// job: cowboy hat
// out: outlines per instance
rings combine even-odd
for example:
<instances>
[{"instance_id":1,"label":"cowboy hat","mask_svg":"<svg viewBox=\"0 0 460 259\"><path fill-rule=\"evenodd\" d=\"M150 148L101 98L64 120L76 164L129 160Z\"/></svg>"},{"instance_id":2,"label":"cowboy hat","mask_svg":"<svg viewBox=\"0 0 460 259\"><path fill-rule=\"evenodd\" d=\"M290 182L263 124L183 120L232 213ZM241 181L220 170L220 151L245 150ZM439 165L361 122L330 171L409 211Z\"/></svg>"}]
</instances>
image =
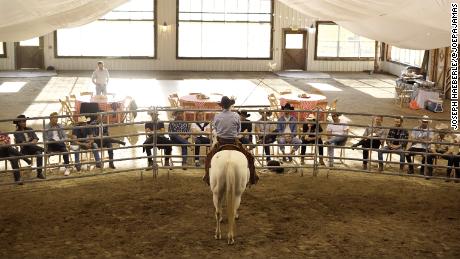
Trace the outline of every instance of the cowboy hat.
<instances>
[{"instance_id":1,"label":"cowboy hat","mask_svg":"<svg viewBox=\"0 0 460 259\"><path fill-rule=\"evenodd\" d=\"M88 118L85 116L80 116L78 117L76 122L79 123L86 123L88 122L90 118Z\"/></svg>"},{"instance_id":2,"label":"cowboy hat","mask_svg":"<svg viewBox=\"0 0 460 259\"><path fill-rule=\"evenodd\" d=\"M443 123L440 123L436 125L435 128L437 130L448 130L449 128L447 124Z\"/></svg>"},{"instance_id":3,"label":"cowboy hat","mask_svg":"<svg viewBox=\"0 0 460 259\"><path fill-rule=\"evenodd\" d=\"M19 125L17 124L22 121L26 121L29 117L27 117L24 115L20 115L16 117L18 118L16 119L20 119L19 120L15 120L14 119L13 124Z\"/></svg>"},{"instance_id":4,"label":"cowboy hat","mask_svg":"<svg viewBox=\"0 0 460 259\"><path fill-rule=\"evenodd\" d=\"M430 121L429 116L425 115L424 115L420 121L423 122L431 122L431 119Z\"/></svg>"},{"instance_id":5,"label":"cowboy hat","mask_svg":"<svg viewBox=\"0 0 460 259\"><path fill-rule=\"evenodd\" d=\"M251 115L247 113L249 112L245 111L237 111L237 113L241 116L245 117L246 118L250 117Z\"/></svg>"},{"instance_id":6,"label":"cowboy hat","mask_svg":"<svg viewBox=\"0 0 460 259\"><path fill-rule=\"evenodd\" d=\"M294 107L292 106L290 105L292 104L286 103L285 105L281 107L281 110L294 110Z\"/></svg>"},{"instance_id":7,"label":"cowboy hat","mask_svg":"<svg viewBox=\"0 0 460 259\"><path fill-rule=\"evenodd\" d=\"M231 107L231 106L235 104L235 100L233 99L228 98L230 97L224 96L220 99L222 100L218 103L222 108L227 109Z\"/></svg>"},{"instance_id":8,"label":"cowboy hat","mask_svg":"<svg viewBox=\"0 0 460 259\"><path fill-rule=\"evenodd\" d=\"M309 114L306 118L307 121L312 121L316 120L315 116L313 114Z\"/></svg>"},{"instance_id":9,"label":"cowboy hat","mask_svg":"<svg viewBox=\"0 0 460 259\"><path fill-rule=\"evenodd\" d=\"M272 111L269 110L265 108L266 109L259 109L259 114L263 116L263 114L266 114L267 118L268 117L272 116Z\"/></svg>"}]
</instances>

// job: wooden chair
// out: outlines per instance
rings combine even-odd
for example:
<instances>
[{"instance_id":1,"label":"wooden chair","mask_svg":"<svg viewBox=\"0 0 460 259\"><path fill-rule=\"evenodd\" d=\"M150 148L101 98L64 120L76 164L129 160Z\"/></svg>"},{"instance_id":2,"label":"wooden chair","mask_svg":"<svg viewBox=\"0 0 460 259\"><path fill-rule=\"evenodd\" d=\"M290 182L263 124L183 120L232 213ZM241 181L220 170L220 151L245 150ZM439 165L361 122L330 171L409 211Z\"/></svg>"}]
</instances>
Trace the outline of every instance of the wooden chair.
<instances>
[{"instance_id":1,"label":"wooden chair","mask_svg":"<svg viewBox=\"0 0 460 259\"><path fill-rule=\"evenodd\" d=\"M337 111L337 106L338 98L336 98L329 104L331 105L328 105L326 109L327 111L326 119L327 121L331 114L332 113Z\"/></svg>"},{"instance_id":2,"label":"wooden chair","mask_svg":"<svg viewBox=\"0 0 460 259\"><path fill-rule=\"evenodd\" d=\"M69 125L73 125L75 123L74 118L74 112L69 106L66 101L59 99L59 101L61 104L61 115L67 116L64 118L62 118L62 123L67 126Z\"/></svg>"},{"instance_id":3,"label":"wooden chair","mask_svg":"<svg viewBox=\"0 0 460 259\"><path fill-rule=\"evenodd\" d=\"M275 110L280 109L278 100L274 94L273 93L268 95L268 99L270 104L270 109ZM279 116L278 112L273 112L273 118L278 120Z\"/></svg>"},{"instance_id":4,"label":"wooden chair","mask_svg":"<svg viewBox=\"0 0 460 259\"><path fill-rule=\"evenodd\" d=\"M73 110L75 110L76 96L74 94L70 94L72 95L66 96L66 101L69 107Z\"/></svg>"}]
</instances>

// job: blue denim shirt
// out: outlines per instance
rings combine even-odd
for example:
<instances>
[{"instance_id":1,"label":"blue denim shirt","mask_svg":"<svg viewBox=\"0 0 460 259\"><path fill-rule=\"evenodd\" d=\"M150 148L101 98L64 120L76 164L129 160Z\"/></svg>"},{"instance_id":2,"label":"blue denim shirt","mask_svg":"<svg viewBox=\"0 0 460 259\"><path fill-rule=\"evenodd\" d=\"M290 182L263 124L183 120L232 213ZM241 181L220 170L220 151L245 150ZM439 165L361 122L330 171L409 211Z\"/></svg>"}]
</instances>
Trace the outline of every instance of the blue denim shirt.
<instances>
[{"instance_id":1,"label":"blue denim shirt","mask_svg":"<svg viewBox=\"0 0 460 259\"><path fill-rule=\"evenodd\" d=\"M47 124L46 127L46 140L49 141L56 141L63 140L67 138L66 133L65 133L62 125L58 124L55 126L51 126L51 124ZM53 140L53 131L57 131L60 139L58 140Z\"/></svg>"},{"instance_id":2,"label":"blue denim shirt","mask_svg":"<svg viewBox=\"0 0 460 259\"><path fill-rule=\"evenodd\" d=\"M296 135L296 132L297 124L293 123L288 123L286 120L285 116L278 118L277 131L279 133L283 133L285 129L286 125L288 125L289 126L291 131L291 135ZM290 117L289 122L295 122L297 121L295 117L291 116Z\"/></svg>"},{"instance_id":3,"label":"blue denim shirt","mask_svg":"<svg viewBox=\"0 0 460 259\"><path fill-rule=\"evenodd\" d=\"M228 110L223 110L221 113L217 114L214 118L213 125L216 130L217 136L223 138L228 139L232 139L237 138L238 135L241 130L241 125L240 116L237 114Z\"/></svg>"}]
</instances>

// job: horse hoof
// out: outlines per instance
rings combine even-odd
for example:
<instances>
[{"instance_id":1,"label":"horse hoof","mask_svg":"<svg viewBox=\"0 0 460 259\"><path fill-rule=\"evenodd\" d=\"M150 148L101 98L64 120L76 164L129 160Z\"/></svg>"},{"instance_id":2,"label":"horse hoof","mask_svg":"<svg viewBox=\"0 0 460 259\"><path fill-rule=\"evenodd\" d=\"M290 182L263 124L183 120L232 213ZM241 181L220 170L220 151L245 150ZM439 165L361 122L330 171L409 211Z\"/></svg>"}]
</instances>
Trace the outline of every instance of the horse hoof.
<instances>
[{"instance_id":1,"label":"horse hoof","mask_svg":"<svg viewBox=\"0 0 460 259\"><path fill-rule=\"evenodd\" d=\"M217 234L214 236L216 240L220 240L221 239L221 235L219 234L218 236Z\"/></svg>"},{"instance_id":2,"label":"horse hoof","mask_svg":"<svg viewBox=\"0 0 460 259\"><path fill-rule=\"evenodd\" d=\"M234 245L235 242L233 238L228 240L228 245Z\"/></svg>"},{"instance_id":3,"label":"horse hoof","mask_svg":"<svg viewBox=\"0 0 460 259\"><path fill-rule=\"evenodd\" d=\"M238 220L239 219L239 215L237 213L235 216L235 220Z\"/></svg>"}]
</instances>

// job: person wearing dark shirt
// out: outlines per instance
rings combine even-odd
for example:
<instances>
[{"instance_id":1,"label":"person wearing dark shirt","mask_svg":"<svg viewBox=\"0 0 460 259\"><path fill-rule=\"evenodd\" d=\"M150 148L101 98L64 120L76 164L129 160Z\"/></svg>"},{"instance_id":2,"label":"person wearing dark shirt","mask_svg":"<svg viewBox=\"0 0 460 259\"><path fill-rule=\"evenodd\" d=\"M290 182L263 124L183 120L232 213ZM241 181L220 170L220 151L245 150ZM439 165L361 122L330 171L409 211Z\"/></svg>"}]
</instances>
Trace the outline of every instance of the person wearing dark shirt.
<instances>
[{"instance_id":1,"label":"person wearing dark shirt","mask_svg":"<svg viewBox=\"0 0 460 259\"><path fill-rule=\"evenodd\" d=\"M170 166L170 156L172 152L172 143L170 139L163 135L165 132L165 127L163 121L157 121L155 126L152 122L145 123L145 130L147 137L143 144L143 152L146 152L147 156L148 163L148 167L152 167L153 165L152 152L155 134L154 131L157 131L156 136L156 143L157 143L156 147L159 149L164 149L165 156L165 166ZM150 114L152 118L152 121L156 121L158 115L152 112Z\"/></svg>"},{"instance_id":2,"label":"person wearing dark shirt","mask_svg":"<svg viewBox=\"0 0 460 259\"><path fill-rule=\"evenodd\" d=\"M184 170L186 170L187 169L183 166L186 166L187 158L187 152L188 147L184 145L186 144L190 144L188 141L190 129L190 125L189 124L185 122L180 122L184 120L184 115L183 111L174 111L173 115L175 119L169 124L168 131L170 138L173 144L180 144L185 146L179 146L181 147L182 155L182 165Z\"/></svg>"},{"instance_id":3,"label":"person wearing dark shirt","mask_svg":"<svg viewBox=\"0 0 460 259\"><path fill-rule=\"evenodd\" d=\"M319 162L321 165L325 165L324 161L323 160L323 142L320 136L315 134L319 133L318 134L324 131L319 123L318 132L316 132L316 120L313 114L310 114L307 118L307 123L302 124L302 132L307 134L301 136L302 143L301 150L301 164L304 164L304 158L306 151L306 145L316 145L316 139L317 139L319 158Z\"/></svg>"},{"instance_id":4,"label":"person wearing dark shirt","mask_svg":"<svg viewBox=\"0 0 460 259\"><path fill-rule=\"evenodd\" d=\"M191 131L194 133L199 134L203 134L201 135L193 135L192 137L194 140L195 145L194 149L195 153L195 166L198 167L200 166L200 161L199 157L200 151L200 146L203 145L208 145L212 142L211 141L209 137L211 133L211 128L209 123L204 121L204 115L203 111L198 111L196 114L196 118L197 122L193 123L191 126Z\"/></svg>"},{"instance_id":5,"label":"person wearing dark shirt","mask_svg":"<svg viewBox=\"0 0 460 259\"><path fill-rule=\"evenodd\" d=\"M17 116L17 120L13 121L16 126L16 132L14 133L15 143L18 144L23 144L20 148L20 152L24 155L32 155L36 156L37 164L37 178L42 179L46 179L42 172L43 160L43 155L44 149L36 144L39 139L33 129L26 126L27 117L24 115ZM26 130L28 132L22 132Z\"/></svg>"},{"instance_id":6,"label":"person wearing dark shirt","mask_svg":"<svg viewBox=\"0 0 460 259\"><path fill-rule=\"evenodd\" d=\"M403 152L404 148L407 143L407 141L409 134L407 130L402 127L403 119L402 115L400 118L394 118L394 127L389 130L387 135L385 139L387 145L378 150L379 171L383 171L383 153L395 153L399 154L400 158L400 170L403 170L404 166L405 157Z\"/></svg>"},{"instance_id":7,"label":"person wearing dark shirt","mask_svg":"<svg viewBox=\"0 0 460 259\"><path fill-rule=\"evenodd\" d=\"M77 121L76 128L73 129L71 138L73 139L71 147L71 150L76 152L74 153L77 172L81 170L80 157L80 152L77 152L83 149L91 149L93 154L96 161L96 167L101 168L102 166L97 144L94 141L93 135L91 129L87 127L87 120L85 116L80 116Z\"/></svg>"},{"instance_id":8,"label":"person wearing dark shirt","mask_svg":"<svg viewBox=\"0 0 460 259\"><path fill-rule=\"evenodd\" d=\"M0 131L0 158L9 157L13 157L22 156L22 155L18 150L11 146L9 146L11 143L10 139L8 135L9 134L5 134ZM19 167L19 159L17 158L12 158L7 160L11 161L10 162L12 169L13 167L13 172L14 180L18 185L22 185L23 183L21 179L21 177ZM29 159L27 158L21 158L25 161L30 165L33 162Z\"/></svg>"},{"instance_id":9,"label":"person wearing dark shirt","mask_svg":"<svg viewBox=\"0 0 460 259\"><path fill-rule=\"evenodd\" d=\"M100 136L100 127L95 127L91 128L92 133L95 139L95 143L96 143L98 148L102 147L107 149L108 154L109 158L109 168L113 169L117 169L115 168L113 159L114 159L113 147L112 143L117 143L122 145L126 145L127 144L123 141L118 140L110 137L109 136L108 126L104 125L102 128L102 136ZM99 125L102 121L102 115L98 115L96 120L93 121L89 124L95 126Z\"/></svg>"},{"instance_id":10,"label":"person wearing dark shirt","mask_svg":"<svg viewBox=\"0 0 460 259\"><path fill-rule=\"evenodd\" d=\"M242 144L251 144L252 142L252 135L247 135L252 132L252 122L246 118L249 118L251 115L246 112L248 111L239 111L238 114L240 115L241 127L241 132L239 133L245 133L244 135L242 134L239 135L239 139Z\"/></svg>"}]
</instances>

